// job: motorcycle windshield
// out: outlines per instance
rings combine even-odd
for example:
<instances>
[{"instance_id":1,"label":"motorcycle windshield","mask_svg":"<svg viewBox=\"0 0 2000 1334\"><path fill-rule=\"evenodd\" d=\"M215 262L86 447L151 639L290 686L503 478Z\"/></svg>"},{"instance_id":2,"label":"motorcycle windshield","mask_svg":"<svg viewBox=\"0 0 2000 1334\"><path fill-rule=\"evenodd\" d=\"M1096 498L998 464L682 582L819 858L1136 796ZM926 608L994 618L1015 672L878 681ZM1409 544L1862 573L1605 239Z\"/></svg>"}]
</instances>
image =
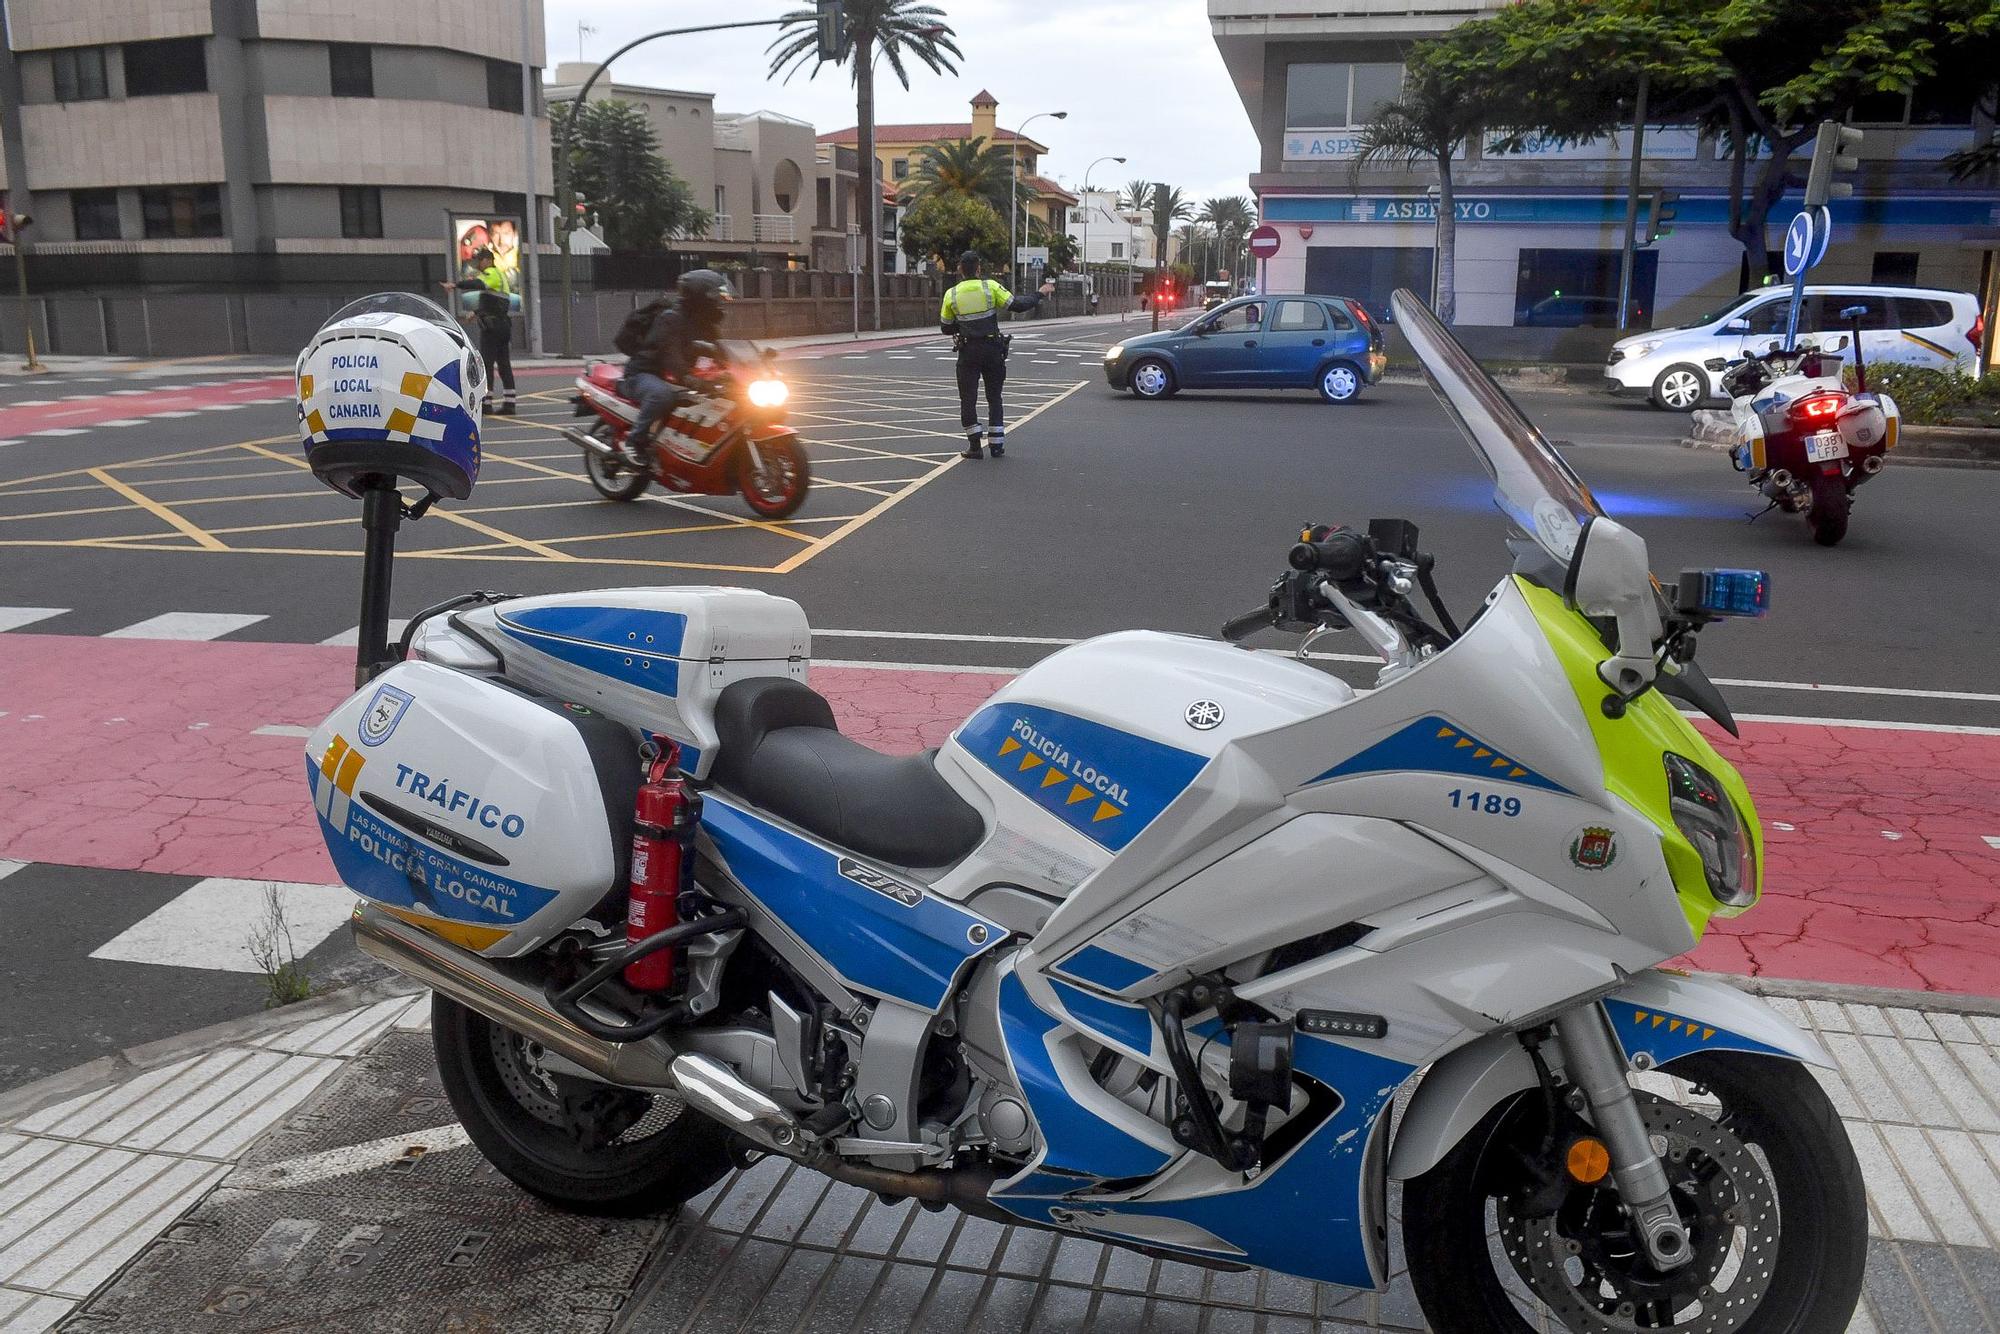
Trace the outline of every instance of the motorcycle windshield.
<instances>
[{"instance_id":1,"label":"motorcycle windshield","mask_svg":"<svg viewBox=\"0 0 2000 1334\"><path fill-rule=\"evenodd\" d=\"M1391 298L1397 322L1415 352L1438 399L1493 479L1495 503L1521 536L1535 543L1562 568L1570 564L1583 523L1604 513L1586 485L1551 444L1413 292L1399 288Z\"/></svg>"}]
</instances>

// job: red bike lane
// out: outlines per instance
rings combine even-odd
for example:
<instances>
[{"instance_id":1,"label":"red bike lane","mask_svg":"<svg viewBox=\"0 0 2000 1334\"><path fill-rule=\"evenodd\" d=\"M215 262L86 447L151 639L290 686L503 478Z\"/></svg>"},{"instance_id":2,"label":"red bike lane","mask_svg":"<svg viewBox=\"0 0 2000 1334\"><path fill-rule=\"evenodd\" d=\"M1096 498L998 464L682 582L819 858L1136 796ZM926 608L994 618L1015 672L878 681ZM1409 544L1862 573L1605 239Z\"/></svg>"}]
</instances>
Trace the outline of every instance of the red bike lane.
<instances>
[{"instance_id":1,"label":"red bike lane","mask_svg":"<svg viewBox=\"0 0 2000 1334\"><path fill-rule=\"evenodd\" d=\"M234 380L221 383L149 386L132 381L125 389L0 406L0 438L14 438L52 431L60 434L81 433L99 425L165 415L183 415L292 400L294 386L290 376Z\"/></svg>"},{"instance_id":2,"label":"red bike lane","mask_svg":"<svg viewBox=\"0 0 2000 1334\"><path fill-rule=\"evenodd\" d=\"M306 801L300 737L347 694L352 652L319 646L218 642L164 642L12 633L0 636L0 858L174 874L310 882L334 879ZM1747 776L1766 824L1768 855L1764 900L1743 918L1719 922L1688 961L1701 968L1782 978L1978 994L2000 994L2000 735L1796 722L1750 722L1741 741L1717 735L1717 745ZM831 698L844 731L881 749L906 752L941 743L1004 679L990 673L817 666L812 683Z\"/></svg>"}]
</instances>

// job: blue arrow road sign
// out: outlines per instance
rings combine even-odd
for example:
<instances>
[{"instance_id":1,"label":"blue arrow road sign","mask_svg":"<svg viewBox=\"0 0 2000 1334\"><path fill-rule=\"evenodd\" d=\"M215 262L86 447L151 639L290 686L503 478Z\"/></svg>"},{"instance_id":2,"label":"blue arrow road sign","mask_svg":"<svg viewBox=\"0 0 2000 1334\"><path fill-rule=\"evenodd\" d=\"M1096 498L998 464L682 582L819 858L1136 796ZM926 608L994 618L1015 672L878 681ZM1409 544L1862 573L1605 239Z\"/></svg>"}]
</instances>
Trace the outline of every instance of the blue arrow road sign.
<instances>
[{"instance_id":1,"label":"blue arrow road sign","mask_svg":"<svg viewBox=\"0 0 2000 1334\"><path fill-rule=\"evenodd\" d=\"M1824 241L1819 234L1818 218L1812 213L1803 211L1795 215L1786 232L1783 253L1784 271L1788 277L1796 277L1813 264L1824 251Z\"/></svg>"}]
</instances>

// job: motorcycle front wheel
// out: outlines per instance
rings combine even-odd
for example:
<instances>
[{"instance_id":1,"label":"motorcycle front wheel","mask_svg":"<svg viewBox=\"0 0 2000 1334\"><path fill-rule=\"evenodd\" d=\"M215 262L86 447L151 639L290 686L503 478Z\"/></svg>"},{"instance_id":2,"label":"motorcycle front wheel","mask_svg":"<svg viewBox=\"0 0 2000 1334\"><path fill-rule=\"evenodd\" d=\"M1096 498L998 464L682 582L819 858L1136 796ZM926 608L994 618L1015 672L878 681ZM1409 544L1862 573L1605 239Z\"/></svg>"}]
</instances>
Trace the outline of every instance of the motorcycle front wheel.
<instances>
[{"instance_id":1,"label":"motorcycle front wheel","mask_svg":"<svg viewBox=\"0 0 2000 1334\"><path fill-rule=\"evenodd\" d=\"M438 994L432 1000L433 1041L445 1094L473 1144L508 1180L559 1207L585 1214L619 1216L652 1212L680 1204L708 1189L732 1169L728 1132L673 1097L614 1088L554 1072L539 1045Z\"/></svg>"},{"instance_id":2,"label":"motorcycle front wheel","mask_svg":"<svg viewBox=\"0 0 2000 1334\"><path fill-rule=\"evenodd\" d=\"M751 444L746 441L737 458L739 491L748 507L762 519L782 519L796 512L804 502L810 485L810 468L805 450L795 436L780 436Z\"/></svg>"},{"instance_id":3,"label":"motorcycle front wheel","mask_svg":"<svg viewBox=\"0 0 2000 1334\"><path fill-rule=\"evenodd\" d=\"M593 450L586 450L584 458L587 477L594 489L605 498L618 501L634 500L646 490L651 478L644 465L631 457L616 440L609 428L601 424L591 432L592 436L613 449L616 453L607 455Z\"/></svg>"},{"instance_id":4,"label":"motorcycle front wheel","mask_svg":"<svg viewBox=\"0 0 2000 1334\"><path fill-rule=\"evenodd\" d=\"M1587 1334L1815 1334L1846 1329L1859 1298L1867 1246L1866 1200L1858 1163L1834 1107L1807 1069L1790 1061L1735 1052L1685 1057L1666 1069L1675 1097L1640 1091L1639 1102L1690 1234L1694 1258L1679 1269L1661 1273L1645 1261L1608 1175L1589 1187L1564 1172L1565 1135L1548 1146L1543 1095L1528 1092L1499 1107L1431 1171L1407 1183L1403 1198L1404 1247L1419 1302L1432 1328L1463 1334L1523 1334L1552 1327Z\"/></svg>"}]
</instances>

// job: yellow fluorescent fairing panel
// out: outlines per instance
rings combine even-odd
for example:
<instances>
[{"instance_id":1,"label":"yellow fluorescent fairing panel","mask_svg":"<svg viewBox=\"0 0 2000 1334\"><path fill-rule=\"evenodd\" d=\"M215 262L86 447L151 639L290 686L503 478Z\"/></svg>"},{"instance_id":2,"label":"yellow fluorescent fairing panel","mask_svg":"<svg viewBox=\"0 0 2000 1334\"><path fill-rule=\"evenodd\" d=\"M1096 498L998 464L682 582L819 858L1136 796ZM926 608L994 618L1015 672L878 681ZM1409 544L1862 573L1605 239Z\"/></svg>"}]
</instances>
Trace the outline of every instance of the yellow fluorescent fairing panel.
<instances>
[{"instance_id":1,"label":"yellow fluorescent fairing panel","mask_svg":"<svg viewBox=\"0 0 2000 1334\"><path fill-rule=\"evenodd\" d=\"M1673 751L1709 771L1728 793L1751 840L1758 891L1761 897L1763 862L1761 831L1748 788L1741 776L1657 688L1631 701L1620 719L1607 718L1600 706L1609 689L1598 676L1597 665L1609 653L1588 620L1565 605L1560 595L1517 577L1516 583L1563 666L1598 745L1604 767L1606 788L1644 814L1657 827L1684 915L1698 940L1713 915L1734 916L1746 909L1720 906L1709 890L1698 852L1672 821L1664 755Z\"/></svg>"}]
</instances>

